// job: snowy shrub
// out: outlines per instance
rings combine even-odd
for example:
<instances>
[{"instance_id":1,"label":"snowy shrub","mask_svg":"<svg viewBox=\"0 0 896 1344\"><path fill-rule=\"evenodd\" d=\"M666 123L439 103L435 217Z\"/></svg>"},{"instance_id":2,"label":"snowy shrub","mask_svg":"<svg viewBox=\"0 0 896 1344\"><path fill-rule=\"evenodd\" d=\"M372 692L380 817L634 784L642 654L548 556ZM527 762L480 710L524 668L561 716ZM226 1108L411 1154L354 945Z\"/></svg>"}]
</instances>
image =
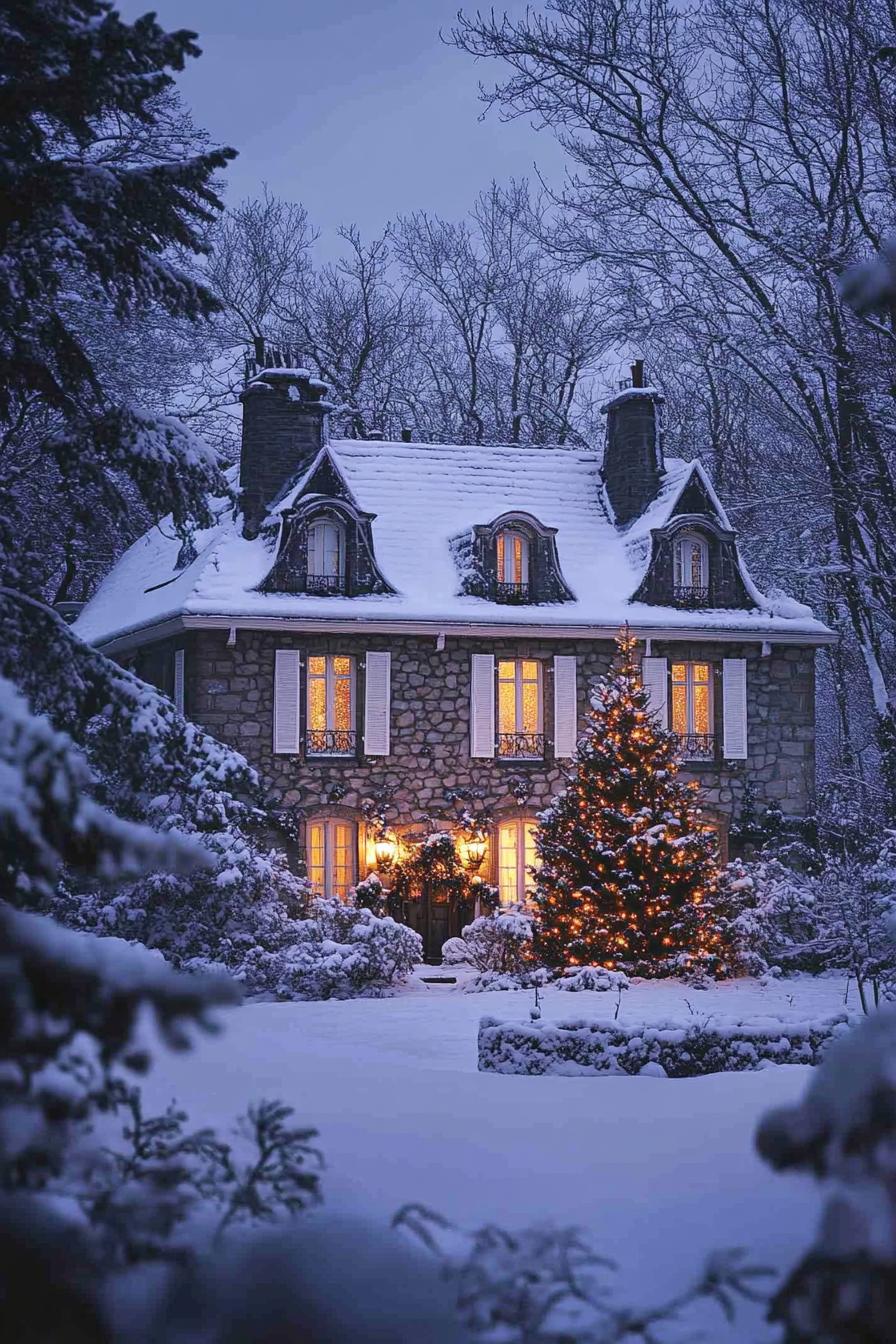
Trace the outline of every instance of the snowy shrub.
<instances>
[{"instance_id":1,"label":"snowy shrub","mask_svg":"<svg viewBox=\"0 0 896 1344\"><path fill-rule=\"evenodd\" d=\"M381 915L387 913L386 907L388 892L377 873L371 872L365 878L358 882L353 893L354 903L359 907L367 908L377 915Z\"/></svg>"},{"instance_id":2,"label":"snowy shrub","mask_svg":"<svg viewBox=\"0 0 896 1344\"><path fill-rule=\"evenodd\" d=\"M717 911L732 970L736 973L759 976L775 965L785 972L807 971L816 972L823 967L824 959L818 941L822 925L819 880L816 876L796 872L776 859L765 859L750 865L737 861L727 867L717 900Z\"/></svg>"},{"instance_id":3,"label":"snowy shrub","mask_svg":"<svg viewBox=\"0 0 896 1344\"><path fill-rule=\"evenodd\" d=\"M479 1027L479 1070L499 1073L540 1074L636 1074L646 1071L671 1077L691 1077L710 1073L746 1071L774 1063L816 1064L831 1037L846 1030L850 1017L844 1013L824 1020L797 1022L765 1018L744 1022L696 1021L686 1024L667 1022L640 1024L580 1020L563 1023L519 1023L484 1016Z\"/></svg>"},{"instance_id":4,"label":"snowy shrub","mask_svg":"<svg viewBox=\"0 0 896 1344\"><path fill-rule=\"evenodd\" d=\"M193 835L201 846L210 865L197 872L185 874L156 873L111 890L101 887L76 894L63 886L52 903L51 912L71 926L88 931L127 938L159 950L176 965L211 963L236 971L258 947L275 954L294 942L296 921L306 912L310 888L306 880L293 874L282 851L267 847L226 817L225 803L211 793L204 800L205 825L220 810L220 830L197 830L193 819L169 810L163 828Z\"/></svg>"},{"instance_id":5,"label":"snowy shrub","mask_svg":"<svg viewBox=\"0 0 896 1344\"><path fill-rule=\"evenodd\" d=\"M609 991L616 992L627 990L630 986L629 978L623 973L598 966L566 967L556 984L556 988L570 992L590 991L605 992Z\"/></svg>"},{"instance_id":6,"label":"snowy shrub","mask_svg":"<svg viewBox=\"0 0 896 1344\"><path fill-rule=\"evenodd\" d=\"M242 1156L212 1130L188 1131L186 1114L172 1103L162 1115L145 1117L139 1089L116 1081L112 1093L114 1109L125 1113L120 1146L89 1149L72 1166L72 1192L93 1227L105 1266L124 1268L144 1260L184 1262L196 1251L197 1236L187 1219L195 1210L216 1223L216 1241L233 1222L274 1221L283 1213L294 1214L319 1201L320 1154L309 1144L317 1131L290 1127L291 1108L279 1102L264 1101L250 1106L235 1128Z\"/></svg>"},{"instance_id":7,"label":"snowy shrub","mask_svg":"<svg viewBox=\"0 0 896 1344\"><path fill-rule=\"evenodd\" d=\"M615 1264L588 1245L576 1229L540 1225L512 1232L490 1224L468 1234L424 1206L408 1205L392 1221L420 1241L437 1258L456 1294L457 1308L470 1337L502 1344L625 1344L626 1340L649 1344L667 1336L661 1325L679 1322L684 1311L701 1301L713 1301L730 1321L737 1296L756 1300L756 1281L767 1276L768 1271L744 1263L740 1251L717 1252L708 1258L700 1278L670 1301L633 1306L617 1301L611 1290Z\"/></svg>"},{"instance_id":8,"label":"snowy shrub","mask_svg":"<svg viewBox=\"0 0 896 1344\"><path fill-rule=\"evenodd\" d=\"M237 829L202 835L201 839L212 859L213 867L187 876L156 874L112 892L96 891L77 895L62 890L53 907L79 928L123 936L159 950L178 967L192 972L229 971L249 993L289 998L330 998L382 992L404 979L423 954L419 936L401 923L335 898L309 900L309 883L291 872L282 851L264 849Z\"/></svg>"},{"instance_id":9,"label":"snowy shrub","mask_svg":"<svg viewBox=\"0 0 896 1344\"><path fill-rule=\"evenodd\" d=\"M516 974L532 968L533 917L518 908L510 908L477 918L463 929L460 938L450 939L442 948L443 961L448 965L468 964L480 971Z\"/></svg>"},{"instance_id":10,"label":"snowy shrub","mask_svg":"<svg viewBox=\"0 0 896 1344\"><path fill-rule=\"evenodd\" d=\"M800 1103L771 1111L762 1121L757 1136L758 1152L777 1170L810 1172L821 1180L828 1197L814 1242L773 1298L770 1319L783 1324L785 1344L856 1344L891 1344L896 1316L896 1013L896 1008L886 1007L862 1021L854 1031L832 1044Z\"/></svg>"},{"instance_id":11,"label":"snowy shrub","mask_svg":"<svg viewBox=\"0 0 896 1344\"><path fill-rule=\"evenodd\" d=\"M896 833L887 830L873 861L864 863L842 858L829 864L819 879L822 931L819 941L827 965L845 969L855 978L863 1010L867 1013L884 999L896 997Z\"/></svg>"},{"instance_id":12,"label":"snowy shrub","mask_svg":"<svg viewBox=\"0 0 896 1344\"><path fill-rule=\"evenodd\" d=\"M388 917L375 916L369 909L346 904L337 898L319 898L312 903L309 918L291 922L289 941L275 951L260 947L251 948L236 968L236 975L250 991L268 990L283 998L313 999L340 998L383 993L403 981L423 958L422 940L416 932Z\"/></svg>"},{"instance_id":13,"label":"snowy shrub","mask_svg":"<svg viewBox=\"0 0 896 1344\"><path fill-rule=\"evenodd\" d=\"M465 966L470 964L469 958L470 954L467 944L462 937L454 937L447 940L442 946L442 963L446 966Z\"/></svg>"},{"instance_id":14,"label":"snowy shrub","mask_svg":"<svg viewBox=\"0 0 896 1344\"><path fill-rule=\"evenodd\" d=\"M465 993L473 993L497 991L513 991L547 986L550 982L550 974L545 968L531 967L525 970L514 973L491 970L479 972L473 979L466 982L463 987Z\"/></svg>"}]
</instances>

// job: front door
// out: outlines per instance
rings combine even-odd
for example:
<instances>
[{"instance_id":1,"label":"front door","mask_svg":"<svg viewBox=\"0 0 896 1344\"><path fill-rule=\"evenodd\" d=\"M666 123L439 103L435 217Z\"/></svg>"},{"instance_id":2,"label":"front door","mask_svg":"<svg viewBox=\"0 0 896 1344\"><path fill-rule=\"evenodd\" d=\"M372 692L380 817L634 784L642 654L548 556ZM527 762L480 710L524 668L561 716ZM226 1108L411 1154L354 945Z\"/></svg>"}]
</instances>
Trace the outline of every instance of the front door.
<instances>
[{"instance_id":1,"label":"front door","mask_svg":"<svg viewBox=\"0 0 896 1344\"><path fill-rule=\"evenodd\" d=\"M450 895L446 887L436 881L424 881L415 897L406 902L406 922L422 937L425 962L438 965L441 961L442 947L449 938L459 936L463 924L458 897Z\"/></svg>"}]
</instances>

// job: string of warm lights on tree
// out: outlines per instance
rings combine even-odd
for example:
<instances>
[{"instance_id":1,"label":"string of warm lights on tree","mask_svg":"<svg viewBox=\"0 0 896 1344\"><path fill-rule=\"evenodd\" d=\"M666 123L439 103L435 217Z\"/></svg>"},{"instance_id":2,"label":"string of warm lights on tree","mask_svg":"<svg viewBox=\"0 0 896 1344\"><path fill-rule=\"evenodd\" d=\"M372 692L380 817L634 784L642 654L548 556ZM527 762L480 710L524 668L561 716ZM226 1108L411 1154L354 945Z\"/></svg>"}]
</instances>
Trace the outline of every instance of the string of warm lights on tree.
<instances>
[{"instance_id":1,"label":"string of warm lights on tree","mask_svg":"<svg viewBox=\"0 0 896 1344\"><path fill-rule=\"evenodd\" d=\"M677 974L701 964L711 971L720 965L722 949L712 914L720 878L715 839L702 824L696 783L681 779L676 737L661 727L649 707L649 694L641 682L637 642L627 628L617 637L617 666L598 684L567 788L542 816L535 844L541 865L536 878L536 900L539 910L537 945L548 966L601 965L645 975Z\"/></svg>"}]
</instances>

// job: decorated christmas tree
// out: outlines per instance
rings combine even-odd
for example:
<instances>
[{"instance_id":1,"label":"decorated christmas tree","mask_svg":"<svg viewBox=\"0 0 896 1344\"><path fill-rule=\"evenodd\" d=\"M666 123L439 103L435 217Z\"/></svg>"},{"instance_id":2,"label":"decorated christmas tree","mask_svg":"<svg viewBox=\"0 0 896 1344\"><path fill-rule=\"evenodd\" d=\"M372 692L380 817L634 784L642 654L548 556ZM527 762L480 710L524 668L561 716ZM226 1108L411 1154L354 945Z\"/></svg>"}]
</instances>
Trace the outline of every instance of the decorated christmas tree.
<instances>
[{"instance_id":1,"label":"decorated christmas tree","mask_svg":"<svg viewBox=\"0 0 896 1344\"><path fill-rule=\"evenodd\" d=\"M714 836L702 827L696 785L680 779L676 737L662 728L649 710L649 694L641 683L636 641L626 629L618 638L618 665L600 681L593 698L587 729L579 744L568 788L541 815L535 843L541 866L536 879L537 947L543 960L550 966L601 965L653 976L682 973L703 966L710 971L721 968L721 947L710 915L720 877Z\"/></svg>"}]
</instances>

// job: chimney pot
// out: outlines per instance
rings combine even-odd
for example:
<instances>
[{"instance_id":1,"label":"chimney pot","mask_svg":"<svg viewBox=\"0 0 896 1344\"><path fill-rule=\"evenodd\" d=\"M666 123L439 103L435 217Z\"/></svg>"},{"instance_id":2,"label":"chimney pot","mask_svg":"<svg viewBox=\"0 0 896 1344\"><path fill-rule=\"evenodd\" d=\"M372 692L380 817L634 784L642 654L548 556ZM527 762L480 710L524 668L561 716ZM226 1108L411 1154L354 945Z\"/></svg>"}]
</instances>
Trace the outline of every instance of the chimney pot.
<instances>
[{"instance_id":1,"label":"chimney pot","mask_svg":"<svg viewBox=\"0 0 896 1344\"><path fill-rule=\"evenodd\" d=\"M640 359L631 364L631 386L634 388L640 388L645 385L644 378L644 359Z\"/></svg>"}]
</instances>

